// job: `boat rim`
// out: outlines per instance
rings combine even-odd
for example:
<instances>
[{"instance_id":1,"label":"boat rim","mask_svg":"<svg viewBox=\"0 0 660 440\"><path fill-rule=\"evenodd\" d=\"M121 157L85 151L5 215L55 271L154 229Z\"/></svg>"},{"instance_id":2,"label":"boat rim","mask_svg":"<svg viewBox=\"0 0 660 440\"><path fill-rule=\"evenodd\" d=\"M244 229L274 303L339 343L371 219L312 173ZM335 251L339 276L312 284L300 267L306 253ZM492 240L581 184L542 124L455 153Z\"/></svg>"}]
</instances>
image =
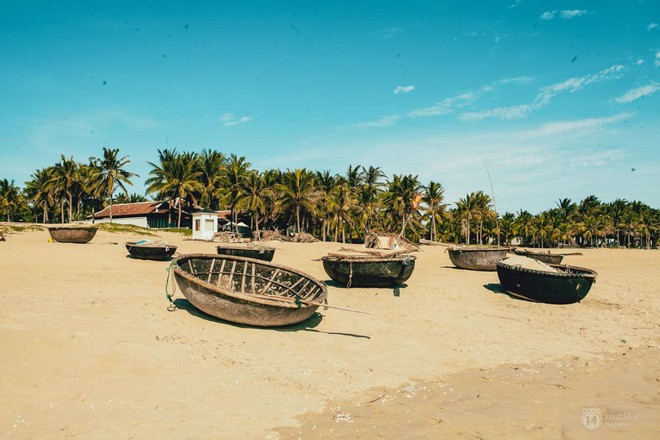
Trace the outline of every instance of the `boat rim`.
<instances>
[{"instance_id":1,"label":"boat rim","mask_svg":"<svg viewBox=\"0 0 660 440\"><path fill-rule=\"evenodd\" d=\"M182 260L198 258L215 259L223 259L239 261L245 261L286 270L305 277L321 288L320 300L313 299L312 301L319 302L324 302L327 298L327 286L322 282L300 271L281 264L266 262L262 260L244 257L239 257L227 255L209 254L187 254L174 258L171 262L169 267L178 275L190 281L203 287L230 297L243 300L248 300L252 302L264 305L281 307L295 309L303 308L318 307L318 305L306 304L303 302L299 308L297 304L284 302L275 298L271 300L249 294L231 291L210 283L185 271L179 266L178 262ZM304 301L306 299L300 298Z\"/></svg>"},{"instance_id":2,"label":"boat rim","mask_svg":"<svg viewBox=\"0 0 660 440\"><path fill-rule=\"evenodd\" d=\"M554 272L548 272L540 270L524 268L518 265L507 264L501 260L495 263L497 266L516 271L533 274L542 275L559 278L593 278L595 282L598 273L594 270L578 266L555 264L549 264L550 267L557 268L575 269L584 272L582 273Z\"/></svg>"}]
</instances>

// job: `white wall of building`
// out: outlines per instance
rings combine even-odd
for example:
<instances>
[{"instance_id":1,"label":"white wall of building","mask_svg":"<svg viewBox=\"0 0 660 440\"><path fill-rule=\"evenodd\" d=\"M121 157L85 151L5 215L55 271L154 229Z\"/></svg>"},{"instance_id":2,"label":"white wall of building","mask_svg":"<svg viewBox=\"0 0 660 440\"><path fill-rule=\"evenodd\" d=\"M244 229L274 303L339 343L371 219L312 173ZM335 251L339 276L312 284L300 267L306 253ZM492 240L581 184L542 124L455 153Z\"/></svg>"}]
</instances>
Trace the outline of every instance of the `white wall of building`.
<instances>
[{"instance_id":1,"label":"white wall of building","mask_svg":"<svg viewBox=\"0 0 660 440\"><path fill-rule=\"evenodd\" d=\"M149 227L146 216L142 217L135 217L117 218L113 218L112 221L113 223L122 224L126 224L138 226L146 228L150 228ZM96 219L94 223L109 223L110 221L109 217L102 219Z\"/></svg>"},{"instance_id":2,"label":"white wall of building","mask_svg":"<svg viewBox=\"0 0 660 440\"><path fill-rule=\"evenodd\" d=\"M217 231L218 225L218 217L216 213L197 212L192 214L192 238L199 240L211 240Z\"/></svg>"}]
</instances>

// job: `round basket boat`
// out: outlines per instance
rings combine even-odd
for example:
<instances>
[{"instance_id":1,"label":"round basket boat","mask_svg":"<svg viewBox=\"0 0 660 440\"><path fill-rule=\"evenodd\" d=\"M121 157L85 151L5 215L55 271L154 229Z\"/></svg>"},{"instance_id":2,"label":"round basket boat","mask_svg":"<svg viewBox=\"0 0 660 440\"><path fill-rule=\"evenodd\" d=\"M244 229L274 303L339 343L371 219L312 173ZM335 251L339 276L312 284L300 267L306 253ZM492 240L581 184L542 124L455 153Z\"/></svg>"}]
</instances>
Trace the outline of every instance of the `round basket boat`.
<instances>
[{"instance_id":1,"label":"round basket boat","mask_svg":"<svg viewBox=\"0 0 660 440\"><path fill-rule=\"evenodd\" d=\"M514 249L515 254L535 259L543 262L549 264L560 264L563 258L563 254L555 254L549 253L535 252L524 250Z\"/></svg>"},{"instance_id":2,"label":"round basket boat","mask_svg":"<svg viewBox=\"0 0 660 440\"><path fill-rule=\"evenodd\" d=\"M541 302L555 304L568 304L581 301L587 294L596 280L597 273L589 269L574 266L550 264L557 272L549 272L525 268L518 265L509 264L505 261L498 261L497 266L497 271L500 282L504 289L514 295Z\"/></svg>"},{"instance_id":3,"label":"round basket boat","mask_svg":"<svg viewBox=\"0 0 660 440\"><path fill-rule=\"evenodd\" d=\"M62 243L87 243L93 239L98 229L96 226L54 226L48 228L51 237L54 241Z\"/></svg>"},{"instance_id":4,"label":"round basket boat","mask_svg":"<svg viewBox=\"0 0 660 440\"><path fill-rule=\"evenodd\" d=\"M170 259L177 249L177 246L165 244L139 243L140 242L126 242L125 244L126 248L131 256L139 259L163 261Z\"/></svg>"},{"instance_id":5,"label":"round basket boat","mask_svg":"<svg viewBox=\"0 0 660 440\"><path fill-rule=\"evenodd\" d=\"M508 248L488 247L452 247L447 249L452 263L457 267L463 269L486 271L496 271L496 263L504 258L509 250Z\"/></svg>"},{"instance_id":6,"label":"round basket boat","mask_svg":"<svg viewBox=\"0 0 660 440\"><path fill-rule=\"evenodd\" d=\"M298 323L308 319L327 298L327 288L323 283L299 271L285 266L254 259L219 255L192 254L178 257L172 261L172 270L177 283L184 296L198 309L217 318L231 322L263 327L285 326Z\"/></svg>"},{"instance_id":7,"label":"round basket boat","mask_svg":"<svg viewBox=\"0 0 660 440\"><path fill-rule=\"evenodd\" d=\"M416 256L405 255L401 256L378 258L345 258L334 256L322 256L323 267L330 278L340 284L349 287L389 287L398 285L409 279L414 271Z\"/></svg>"},{"instance_id":8,"label":"round basket boat","mask_svg":"<svg viewBox=\"0 0 660 440\"><path fill-rule=\"evenodd\" d=\"M257 259L270 262L274 258L275 248L250 243L240 244L231 244L223 244L217 246L217 253L221 255L226 255Z\"/></svg>"}]
</instances>

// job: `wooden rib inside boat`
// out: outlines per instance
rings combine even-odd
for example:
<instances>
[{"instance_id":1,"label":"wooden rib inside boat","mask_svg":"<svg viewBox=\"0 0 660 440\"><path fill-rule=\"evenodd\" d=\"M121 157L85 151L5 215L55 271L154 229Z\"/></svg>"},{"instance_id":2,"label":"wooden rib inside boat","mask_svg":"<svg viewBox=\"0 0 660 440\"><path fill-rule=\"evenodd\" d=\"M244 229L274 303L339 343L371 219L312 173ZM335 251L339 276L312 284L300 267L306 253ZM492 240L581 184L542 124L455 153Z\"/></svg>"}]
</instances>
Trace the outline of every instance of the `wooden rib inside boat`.
<instances>
[{"instance_id":1,"label":"wooden rib inside boat","mask_svg":"<svg viewBox=\"0 0 660 440\"><path fill-rule=\"evenodd\" d=\"M299 323L310 317L327 299L327 289L324 283L302 272L285 266L253 259L221 255L193 254L176 257L172 263L174 276L179 287L186 298L198 309L217 318L231 322L263 327L283 326Z\"/></svg>"}]
</instances>

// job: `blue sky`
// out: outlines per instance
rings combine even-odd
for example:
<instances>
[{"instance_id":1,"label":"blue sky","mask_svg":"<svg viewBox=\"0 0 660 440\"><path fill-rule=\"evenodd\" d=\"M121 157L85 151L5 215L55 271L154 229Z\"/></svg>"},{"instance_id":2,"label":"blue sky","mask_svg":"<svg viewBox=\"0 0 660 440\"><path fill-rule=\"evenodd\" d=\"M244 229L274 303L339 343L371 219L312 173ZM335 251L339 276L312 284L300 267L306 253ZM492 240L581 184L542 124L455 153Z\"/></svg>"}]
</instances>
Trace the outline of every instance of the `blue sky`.
<instances>
[{"instance_id":1,"label":"blue sky","mask_svg":"<svg viewBox=\"0 0 660 440\"><path fill-rule=\"evenodd\" d=\"M188 1L1 1L0 8L0 178L14 179L21 187L36 169L56 163L62 153L84 163L107 147L118 148L133 161L128 168L139 175L131 192L143 193L149 167L146 162L157 160L157 149L176 148L183 152L210 149L246 156L256 169L304 167L343 173L350 164L381 166L387 174L417 174L424 185L431 180L442 182L449 204L472 191L490 191L486 164L493 182L498 211L539 211L553 207L558 199L568 197L576 201L593 193L605 202L623 198L660 206L660 1L584 1L498 0L480 1Z\"/></svg>"}]
</instances>

